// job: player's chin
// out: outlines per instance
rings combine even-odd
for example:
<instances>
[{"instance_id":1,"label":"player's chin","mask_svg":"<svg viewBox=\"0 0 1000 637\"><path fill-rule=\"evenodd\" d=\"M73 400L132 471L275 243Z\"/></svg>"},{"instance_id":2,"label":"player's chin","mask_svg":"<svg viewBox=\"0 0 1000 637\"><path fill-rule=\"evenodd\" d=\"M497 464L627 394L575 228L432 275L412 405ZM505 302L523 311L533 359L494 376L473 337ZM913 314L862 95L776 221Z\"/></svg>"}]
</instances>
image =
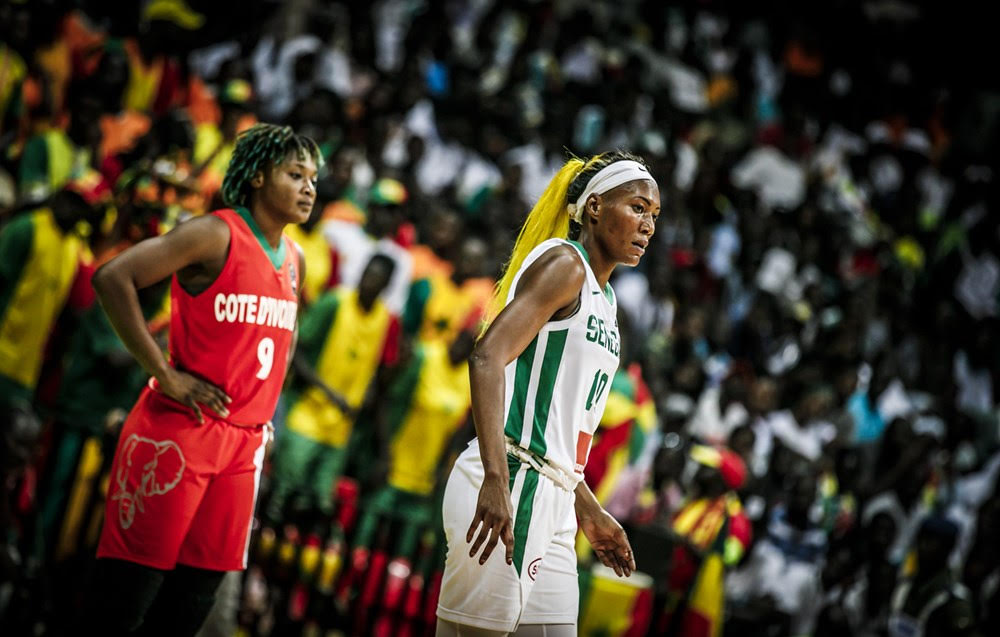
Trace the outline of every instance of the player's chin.
<instances>
[{"instance_id":1,"label":"player's chin","mask_svg":"<svg viewBox=\"0 0 1000 637\"><path fill-rule=\"evenodd\" d=\"M289 218L289 223L300 224L306 222L309 218L313 209L312 205L307 206L303 204L294 206L290 211Z\"/></svg>"},{"instance_id":2,"label":"player's chin","mask_svg":"<svg viewBox=\"0 0 1000 637\"><path fill-rule=\"evenodd\" d=\"M636 267L639 263L641 259L641 256L634 253L628 253L622 257L619 264L629 267Z\"/></svg>"}]
</instances>

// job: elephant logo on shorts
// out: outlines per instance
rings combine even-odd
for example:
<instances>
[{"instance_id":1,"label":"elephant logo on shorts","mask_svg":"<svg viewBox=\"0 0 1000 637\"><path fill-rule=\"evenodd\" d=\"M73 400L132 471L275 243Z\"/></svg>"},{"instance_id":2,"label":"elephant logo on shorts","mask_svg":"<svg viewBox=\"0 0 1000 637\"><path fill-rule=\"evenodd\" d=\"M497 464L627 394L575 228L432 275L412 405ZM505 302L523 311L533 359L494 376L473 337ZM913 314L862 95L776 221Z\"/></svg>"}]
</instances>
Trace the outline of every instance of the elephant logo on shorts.
<instances>
[{"instance_id":1,"label":"elephant logo on shorts","mask_svg":"<svg viewBox=\"0 0 1000 637\"><path fill-rule=\"evenodd\" d=\"M186 463L180 448L175 442L170 440L158 441L132 434L122 446L115 478L118 489L111 499L118 500L118 516L121 527L126 530L131 527L137 510L144 513L144 499L156 495L162 495L170 491L180 482Z\"/></svg>"}]
</instances>

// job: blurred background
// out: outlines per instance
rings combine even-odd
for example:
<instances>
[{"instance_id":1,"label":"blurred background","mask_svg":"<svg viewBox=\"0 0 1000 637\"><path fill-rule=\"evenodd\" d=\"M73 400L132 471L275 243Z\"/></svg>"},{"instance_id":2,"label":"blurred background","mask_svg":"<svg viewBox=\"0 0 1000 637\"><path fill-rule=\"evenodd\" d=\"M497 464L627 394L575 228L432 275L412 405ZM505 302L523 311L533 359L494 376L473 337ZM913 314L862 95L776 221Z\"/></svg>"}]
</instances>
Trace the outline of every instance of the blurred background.
<instances>
[{"instance_id":1,"label":"blurred background","mask_svg":"<svg viewBox=\"0 0 1000 637\"><path fill-rule=\"evenodd\" d=\"M221 206L219 190L237 133L257 121L288 124L318 141L325 158L313 218L290 233L308 255L298 354L274 422L278 436L266 459L247 572L228 575L202 635L431 635L445 549L439 522L441 492L451 461L472 437L466 363L490 291L528 209L565 158L624 147L644 156L660 185L663 207L654 240L638 268L615 273L623 357L587 467L587 483L630 532L640 572L622 581L595 563L585 540L580 540L580 634L595 635L923 635L1000 635L1000 425L996 400L998 262L997 183L1000 76L983 70L996 52L990 20L949 5L889 0L813 3L619 0L286 2L0 0L0 631L5 635L72 635L93 561L117 433L146 378L111 329L88 283L95 268L133 244ZM142 292L149 327L165 345L170 301L164 283Z\"/></svg>"}]
</instances>

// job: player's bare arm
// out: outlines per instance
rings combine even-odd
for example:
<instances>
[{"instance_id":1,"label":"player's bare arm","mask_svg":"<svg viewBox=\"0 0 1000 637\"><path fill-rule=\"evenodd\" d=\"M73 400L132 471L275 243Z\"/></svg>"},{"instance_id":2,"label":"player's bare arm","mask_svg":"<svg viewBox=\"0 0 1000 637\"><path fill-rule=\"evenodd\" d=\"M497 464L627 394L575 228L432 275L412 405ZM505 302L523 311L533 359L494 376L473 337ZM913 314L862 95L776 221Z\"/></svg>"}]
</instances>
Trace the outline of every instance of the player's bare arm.
<instances>
[{"instance_id":1,"label":"player's bare arm","mask_svg":"<svg viewBox=\"0 0 1000 637\"><path fill-rule=\"evenodd\" d=\"M586 276L585 268L573 248L567 246L550 250L524 271L513 299L495 319L474 350L469 361L473 415L486 477L479 494L476 512L465 539L472 544L469 555L473 557L486 542L479 563L485 563L500 539L505 543L507 564L513 562L512 508L503 429L505 383L504 368L522 353L549 320L564 318L573 313L579 302L579 294Z\"/></svg>"},{"instance_id":2,"label":"player's bare arm","mask_svg":"<svg viewBox=\"0 0 1000 637\"><path fill-rule=\"evenodd\" d=\"M191 274L190 280L217 276L226 260L230 238L229 230L225 222L213 216L206 216L183 223L165 235L144 241L127 250L100 268L93 278L94 289L113 327L128 349L147 372L156 379L165 394L191 408L200 422L204 422L201 404L223 417L229 415L226 405L230 400L223 390L209 383L171 367L146 327L139 302L138 291L185 269Z\"/></svg>"},{"instance_id":3,"label":"player's bare arm","mask_svg":"<svg viewBox=\"0 0 1000 637\"><path fill-rule=\"evenodd\" d=\"M595 496L585 481L580 481L575 490L575 509L581 529L591 544L597 556L604 565L614 570L617 575L628 577L636 568L633 554L625 532L617 520L601 507Z\"/></svg>"}]
</instances>

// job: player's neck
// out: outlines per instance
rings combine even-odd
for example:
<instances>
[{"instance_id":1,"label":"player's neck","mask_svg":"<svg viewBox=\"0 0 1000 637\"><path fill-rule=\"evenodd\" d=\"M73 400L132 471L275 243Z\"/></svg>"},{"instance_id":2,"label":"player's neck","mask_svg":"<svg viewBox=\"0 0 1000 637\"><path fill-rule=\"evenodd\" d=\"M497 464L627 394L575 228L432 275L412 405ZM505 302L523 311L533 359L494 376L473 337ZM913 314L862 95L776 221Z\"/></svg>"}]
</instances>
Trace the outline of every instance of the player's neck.
<instances>
[{"instance_id":1,"label":"player's neck","mask_svg":"<svg viewBox=\"0 0 1000 637\"><path fill-rule=\"evenodd\" d=\"M283 231L286 223L278 220L276 215L269 215L258 206L254 206L250 208L250 213L264 238L271 247L277 249L280 245Z\"/></svg>"},{"instance_id":2,"label":"player's neck","mask_svg":"<svg viewBox=\"0 0 1000 637\"><path fill-rule=\"evenodd\" d=\"M606 286L617 263L605 255L601 249L599 243L595 240L593 236L584 233L579 237L579 242L587 253L588 261L598 283L602 289Z\"/></svg>"}]
</instances>

